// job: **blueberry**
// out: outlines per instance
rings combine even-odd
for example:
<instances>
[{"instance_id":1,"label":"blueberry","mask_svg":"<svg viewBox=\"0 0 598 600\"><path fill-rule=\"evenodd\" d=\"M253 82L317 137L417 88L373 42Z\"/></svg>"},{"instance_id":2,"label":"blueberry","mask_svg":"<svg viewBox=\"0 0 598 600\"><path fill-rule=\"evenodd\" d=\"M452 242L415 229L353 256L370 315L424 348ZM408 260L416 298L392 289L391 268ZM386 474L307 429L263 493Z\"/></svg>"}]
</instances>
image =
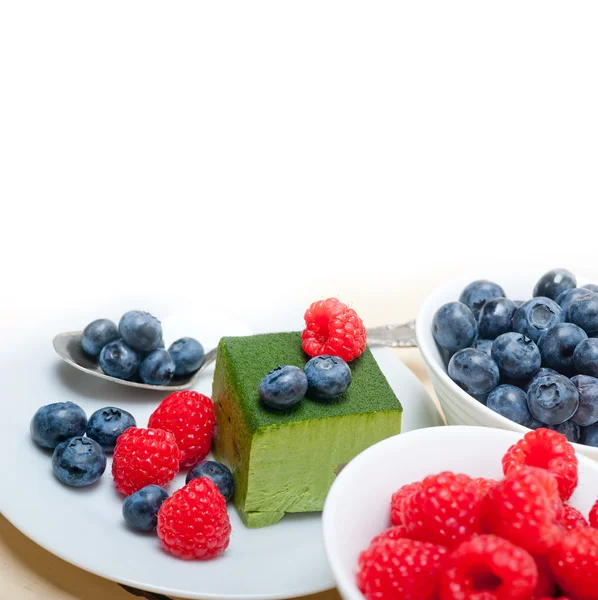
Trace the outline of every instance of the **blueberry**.
<instances>
[{"instance_id":1,"label":"blueberry","mask_svg":"<svg viewBox=\"0 0 598 600\"><path fill-rule=\"evenodd\" d=\"M529 424L529 429L535 430L537 429L544 428L548 427L545 424L538 420L533 417L532 416L532 421L530 425Z\"/></svg>"},{"instance_id":2,"label":"blueberry","mask_svg":"<svg viewBox=\"0 0 598 600\"><path fill-rule=\"evenodd\" d=\"M555 300L559 294L565 291L576 287L577 282L575 276L567 269L554 269L544 274L537 283L533 292L533 297L545 297Z\"/></svg>"},{"instance_id":3,"label":"blueberry","mask_svg":"<svg viewBox=\"0 0 598 600\"><path fill-rule=\"evenodd\" d=\"M140 362L146 358L153 350L145 352L141 352L139 351L137 352L139 359ZM160 340L160 341L156 349L165 349L165 345L163 340Z\"/></svg>"},{"instance_id":4,"label":"blueberry","mask_svg":"<svg viewBox=\"0 0 598 600\"><path fill-rule=\"evenodd\" d=\"M569 322L574 323L582 328L590 337L598 335L598 294L593 293L587 296L584 296L572 302L568 309L567 318Z\"/></svg>"},{"instance_id":5,"label":"blueberry","mask_svg":"<svg viewBox=\"0 0 598 600\"><path fill-rule=\"evenodd\" d=\"M146 312L134 310L128 312L123 315L119 323L119 330L122 338L133 350L147 352L157 348L162 338L162 328L160 322L154 317Z\"/></svg>"},{"instance_id":6,"label":"blueberry","mask_svg":"<svg viewBox=\"0 0 598 600\"><path fill-rule=\"evenodd\" d=\"M448 369L448 373L452 380L468 393L482 401L485 401L486 395L498 385L499 377L499 371L497 365L488 355L481 351L472 348L468 348L459 351L451 358Z\"/></svg>"},{"instance_id":7,"label":"blueberry","mask_svg":"<svg viewBox=\"0 0 598 600\"><path fill-rule=\"evenodd\" d=\"M485 280L477 280L467 285L462 292L458 300L471 309L476 319L478 318L480 310L488 299L502 297L506 297L504 290L498 284Z\"/></svg>"},{"instance_id":8,"label":"blueberry","mask_svg":"<svg viewBox=\"0 0 598 600\"><path fill-rule=\"evenodd\" d=\"M558 375L559 373L553 369L544 367L541 367L531 378L526 381L522 387L523 390L527 392L531 384L537 379L546 375L550 374L554 375Z\"/></svg>"},{"instance_id":9,"label":"blueberry","mask_svg":"<svg viewBox=\"0 0 598 600\"><path fill-rule=\"evenodd\" d=\"M97 357L104 346L120 337L116 324L110 320L106 319L99 319L92 322L85 327L81 340L81 344L85 352L92 356Z\"/></svg>"},{"instance_id":10,"label":"blueberry","mask_svg":"<svg viewBox=\"0 0 598 600\"><path fill-rule=\"evenodd\" d=\"M53 471L57 478L66 485L78 487L90 485L98 480L104 472L106 467L106 457L100 445L92 439L78 436L62 442L55 448L52 460Z\"/></svg>"},{"instance_id":11,"label":"blueberry","mask_svg":"<svg viewBox=\"0 0 598 600\"><path fill-rule=\"evenodd\" d=\"M136 422L133 416L125 410L114 407L108 407L97 410L93 413L89 419L86 431L86 435L100 444L105 451L113 451L117 439L127 428L136 426Z\"/></svg>"},{"instance_id":12,"label":"blueberry","mask_svg":"<svg viewBox=\"0 0 598 600\"><path fill-rule=\"evenodd\" d=\"M598 424L590 426L581 428L581 432L580 443L590 446L594 447L598 447Z\"/></svg>"},{"instance_id":13,"label":"blueberry","mask_svg":"<svg viewBox=\"0 0 598 600\"><path fill-rule=\"evenodd\" d=\"M546 375L535 380L530 386L528 392L528 406L533 416L544 423L551 425L561 424L571 418L575 413L579 405L579 397L576 386L567 378L561 375Z\"/></svg>"},{"instance_id":14,"label":"blueberry","mask_svg":"<svg viewBox=\"0 0 598 600\"><path fill-rule=\"evenodd\" d=\"M598 377L598 338L590 338L583 341L576 347L573 358L575 368L578 373L595 377Z\"/></svg>"},{"instance_id":15,"label":"blueberry","mask_svg":"<svg viewBox=\"0 0 598 600\"><path fill-rule=\"evenodd\" d=\"M189 483L192 479L204 477L208 478L216 485L220 492L227 501L231 499L234 493L235 485L233 476L229 468L223 464L215 461L203 461L190 470L186 477L186 483Z\"/></svg>"},{"instance_id":16,"label":"blueberry","mask_svg":"<svg viewBox=\"0 0 598 600\"><path fill-rule=\"evenodd\" d=\"M558 432L565 436L569 442L576 443L579 441L581 432L579 426L571 420L569 420L561 424L553 425L547 425L544 427Z\"/></svg>"},{"instance_id":17,"label":"blueberry","mask_svg":"<svg viewBox=\"0 0 598 600\"><path fill-rule=\"evenodd\" d=\"M527 403L527 395L521 388L510 385L500 385L490 392L488 396L486 405L492 410L512 421L526 427L530 427L533 422L533 418L529 410Z\"/></svg>"},{"instance_id":18,"label":"blueberry","mask_svg":"<svg viewBox=\"0 0 598 600\"><path fill-rule=\"evenodd\" d=\"M42 447L46 448L53 449L60 443L70 438L83 435L87 424L87 418L85 413L82 408L75 404L67 401L46 405L38 409L32 419L30 426L30 430L33 440Z\"/></svg>"},{"instance_id":19,"label":"blueberry","mask_svg":"<svg viewBox=\"0 0 598 600\"><path fill-rule=\"evenodd\" d=\"M557 304L560 306L566 319L568 311L570 305L576 300L582 297L590 295L592 292L585 288L572 288L561 293L556 299Z\"/></svg>"},{"instance_id":20,"label":"blueberry","mask_svg":"<svg viewBox=\"0 0 598 600\"><path fill-rule=\"evenodd\" d=\"M170 346L168 350L175 364L175 375L180 376L190 374L199 369L204 359L204 348L198 341L190 337L185 337L176 341Z\"/></svg>"},{"instance_id":21,"label":"blueberry","mask_svg":"<svg viewBox=\"0 0 598 600\"><path fill-rule=\"evenodd\" d=\"M583 286L584 288L594 293L598 293L598 285L594 284L587 284Z\"/></svg>"},{"instance_id":22,"label":"blueberry","mask_svg":"<svg viewBox=\"0 0 598 600\"><path fill-rule=\"evenodd\" d=\"M510 332L501 335L494 341L491 352L491 356L496 363L502 376L511 379L524 380L532 376L541 367L541 357L539 349L533 341L520 333Z\"/></svg>"},{"instance_id":23,"label":"blueberry","mask_svg":"<svg viewBox=\"0 0 598 600\"><path fill-rule=\"evenodd\" d=\"M303 370L295 366L279 366L266 375L260 382L258 390L259 395L266 406L274 409L283 410L292 407L303 399L307 391L308 385L307 378Z\"/></svg>"},{"instance_id":24,"label":"blueberry","mask_svg":"<svg viewBox=\"0 0 598 600\"><path fill-rule=\"evenodd\" d=\"M587 334L579 327L571 323L561 323L556 325L543 334L538 342L538 347L542 357L542 364L559 372L568 376L574 375L575 370L573 357L575 349L583 340L587 339Z\"/></svg>"},{"instance_id":25,"label":"blueberry","mask_svg":"<svg viewBox=\"0 0 598 600\"><path fill-rule=\"evenodd\" d=\"M491 348L494 340L482 339L476 339L472 345L472 348L485 352L489 356L491 356Z\"/></svg>"},{"instance_id":26,"label":"blueberry","mask_svg":"<svg viewBox=\"0 0 598 600\"><path fill-rule=\"evenodd\" d=\"M524 335L537 342L543 333L557 324L565 321L564 314L559 305L551 299L543 297L538 297L527 301L520 307L516 311L513 317L513 330Z\"/></svg>"},{"instance_id":27,"label":"blueberry","mask_svg":"<svg viewBox=\"0 0 598 600\"><path fill-rule=\"evenodd\" d=\"M126 498L123 503L122 512L125 521L133 529L141 531L152 531L157 526L157 514L162 504L168 497L168 493L162 488L156 485L151 484L144 487Z\"/></svg>"},{"instance_id":28,"label":"blueberry","mask_svg":"<svg viewBox=\"0 0 598 600\"><path fill-rule=\"evenodd\" d=\"M571 378L571 382L576 386L579 396L579 406L576 412L570 420L581 426L588 426L598 422L598 379L596 378L584 375L577 375Z\"/></svg>"},{"instance_id":29,"label":"blueberry","mask_svg":"<svg viewBox=\"0 0 598 600\"><path fill-rule=\"evenodd\" d=\"M169 383L173 376L175 371L175 363L168 351L161 349L156 349L149 354L141 363L139 367L139 375L144 383L152 385L165 385Z\"/></svg>"},{"instance_id":30,"label":"blueberry","mask_svg":"<svg viewBox=\"0 0 598 600\"><path fill-rule=\"evenodd\" d=\"M349 367L345 361L338 357L326 355L321 355L315 357L308 361L304 369L308 384L308 388L307 395L312 398L322 400L331 400L340 396L347 390L352 380L352 375Z\"/></svg>"},{"instance_id":31,"label":"blueberry","mask_svg":"<svg viewBox=\"0 0 598 600\"><path fill-rule=\"evenodd\" d=\"M479 335L484 338L493 340L500 335L512 330L512 319L517 307L513 301L505 298L494 298L487 301L483 306L479 314L478 325Z\"/></svg>"},{"instance_id":32,"label":"blueberry","mask_svg":"<svg viewBox=\"0 0 598 600\"><path fill-rule=\"evenodd\" d=\"M433 318L432 325L432 333L438 345L449 352L455 352L464 348L470 347L477 335L477 322L471 310L461 302L451 302L440 307L436 312Z\"/></svg>"},{"instance_id":33,"label":"blueberry","mask_svg":"<svg viewBox=\"0 0 598 600\"><path fill-rule=\"evenodd\" d=\"M135 374L139 366L139 358L136 352L124 343L123 340L117 340L106 345L102 350L99 357L99 362L100 366L106 375L121 379L131 379Z\"/></svg>"}]
</instances>

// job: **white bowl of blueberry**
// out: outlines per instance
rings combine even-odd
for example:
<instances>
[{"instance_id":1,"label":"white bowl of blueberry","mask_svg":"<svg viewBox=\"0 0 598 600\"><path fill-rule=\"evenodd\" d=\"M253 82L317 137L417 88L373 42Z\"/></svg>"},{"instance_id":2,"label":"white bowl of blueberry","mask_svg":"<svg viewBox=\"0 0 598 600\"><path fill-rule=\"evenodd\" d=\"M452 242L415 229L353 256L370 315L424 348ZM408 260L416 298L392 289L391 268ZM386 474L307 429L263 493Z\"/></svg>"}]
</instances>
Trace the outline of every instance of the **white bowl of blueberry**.
<instances>
[{"instance_id":1,"label":"white bowl of blueberry","mask_svg":"<svg viewBox=\"0 0 598 600\"><path fill-rule=\"evenodd\" d=\"M425 301L416 319L416 334L419 347L448 423L496 427L520 432L545 427L559 431L575 444L578 451L598 461L598 285L576 277L566 269L554 269L538 278L539 273L487 273L484 279L458 278L436 289Z\"/></svg>"}]
</instances>

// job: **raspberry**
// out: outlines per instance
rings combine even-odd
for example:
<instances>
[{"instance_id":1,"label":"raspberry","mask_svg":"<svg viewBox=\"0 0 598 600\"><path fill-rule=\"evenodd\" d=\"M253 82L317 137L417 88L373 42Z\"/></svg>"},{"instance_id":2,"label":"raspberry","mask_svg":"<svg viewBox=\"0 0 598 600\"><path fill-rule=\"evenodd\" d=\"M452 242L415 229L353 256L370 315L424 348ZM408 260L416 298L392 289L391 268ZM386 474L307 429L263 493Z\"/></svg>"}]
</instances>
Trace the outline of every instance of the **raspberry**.
<instances>
[{"instance_id":1,"label":"raspberry","mask_svg":"<svg viewBox=\"0 0 598 600\"><path fill-rule=\"evenodd\" d=\"M581 512L572 506L564 503L564 509L563 516L561 522L567 530L574 529L578 527L587 527L588 523Z\"/></svg>"},{"instance_id":2,"label":"raspberry","mask_svg":"<svg viewBox=\"0 0 598 600\"><path fill-rule=\"evenodd\" d=\"M597 500L590 511L589 516L589 523L591 527L598 529L598 500Z\"/></svg>"},{"instance_id":3,"label":"raspberry","mask_svg":"<svg viewBox=\"0 0 598 600\"><path fill-rule=\"evenodd\" d=\"M213 482L205 477L192 480L184 487L174 492L162 505L158 513L157 534L165 550L182 559L211 559L225 550L229 543L231 527L226 507L226 501Z\"/></svg>"},{"instance_id":4,"label":"raspberry","mask_svg":"<svg viewBox=\"0 0 598 600\"><path fill-rule=\"evenodd\" d=\"M533 596L534 598L541 597L552 597L556 590L556 583L549 564L547 556L535 556L534 558L538 573L538 581Z\"/></svg>"},{"instance_id":5,"label":"raspberry","mask_svg":"<svg viewBox=\"0 0 598 600\"><path fill-rule=\"evenodd\" d=\"M359 588L368 600L387 598L400 598L404 600L435 600L440 574L447 555L445 548L428 543L403 539L386 539L372 545L360 555L357 582Z\"/></svg>"},{"instance_id":6,"label":"raspberry","mask_svg":"<svg viewBox=\"0 0 598 600\"><path fill-rule=\"evenodd\" d=\"M158 429L144 429L131 427L118 437L114 451L112 467L112 472L117 490L125 495L129 495L150 484L162 486L172 480L179 470L180 452L172 433Z\"/></svg>"},{"instance_id":7,"label":"raspberry","mask_svg":"<svg viewBox=\"0 0 598 600\"><path fill-rule=\"evenodd\" d=\"M598 530L591 528L577 528L566 533L558 544L553 548L549 554L550 563L557 582L564 592L579 600L598 600Z\"/></svg>"},{"instance_id":8,"label":"raspberry","mask_svg":"<svg viewBox=\"0 0 598 600\"><path fill-rule=\"evenodd\" d=\"M440 600L528 600L536 588L538 577L537 567L532 556L524 550L501 538L491 535L481 535L461 544L449 558L447 569L441 576Z\"/></svg>"},{"instance_id":9,"label":"raspberry","mask_svg":"<svg viewBox=\"0 0 598 600\"><path fill-rule=\"evenodd\" d=\"M415 482L403 486L393 494L391 501L391 521L393 525L400 525L404 523L404 513L407 500L416 492L422 489L422 485L421 482Z\"/></svg>"},{"instance_id":10,"label":"raspberry","mask_svg":"<svg viewBox=\"0 0 598 600\"><path fill-rule=\"evenodd\" d=\"M409 533L404 525L398 525L390 528L379 534L372 539L370 546L372 546L380 542L387 540L408 539L410 539Z\"/></svg>"},{"instance_id":11,"label":"raspberry","mask_svg":"<svg viewBox=\"0 0 598 600\"><path fill-rule=\"evenodd\" d=\"M495 486L499 483L496 480L483 478L474 478L474 483L477 487L481 495L484 496Z\"/></svg>"},{"instance_id":12,"label":"raspberry","mask_svg":"<svg viewBox=\"0 0 598 600\"><path fill-rule=\"evenodd\" d=\"M548 470L557 478L560 495L563 500L569 499L578 483L578 461L573 447L562 434L552 430L542 428L528 433L508 450L502 461L504 475L524 466L538 467Z\"/></svg>"},{"instance_id":13,"label":"raspberry","mask_svg":"<svg viewBox=\"0 0 598 600\"><path fill-rule=\"evenodd\" d=\"M326 354L339 357L348 362L352 361L363 353L366 347L366 330L362 321L355 311L335 298L314 302L305 313L306 328L302 331L303 349L310 357Z\"/></svg>"},{"instance_id":14,"label":"raspberry","mask_svg":"<svg viewBox=\"0 0 598 600\"><path fill-rule=\"evenodd\" d=\"M452 548L471 536L481 532L481 515L482 497L476 484L469 476L447 472L425 478L422 483L422 488L411 495L408 501L403 503L404 511L404 523L412 538Z\"/></svg>"},{"instance_id":15,"label":"raspberry","mask_svg":"<svg viewBox=\"0 0 598 600\"><path fill-rule=\"evenodd\" d=\"M182 391L173 393L166 397L155 410L150 417L148 423L149 427L162 429L173 433L181 453L181 467L192 467L205 458L210 450L215 427L215 420L213 404L209 397L194 391Z\"/></svg>"},{"instance_id":16,"label":"raspberry","mask_svg":"<svg viewBox=\"0 0 598 600\"><path fill-rule=\"evenodd\" d=\"M534 554L543 555L559 540L563 530L558 523L562 517L563 509L558 493L558 485L555 477L545 470L528 467L510 473L488 493L483 502L483 525L485 531L502 537Z\"/></svg>"}]
</instances>

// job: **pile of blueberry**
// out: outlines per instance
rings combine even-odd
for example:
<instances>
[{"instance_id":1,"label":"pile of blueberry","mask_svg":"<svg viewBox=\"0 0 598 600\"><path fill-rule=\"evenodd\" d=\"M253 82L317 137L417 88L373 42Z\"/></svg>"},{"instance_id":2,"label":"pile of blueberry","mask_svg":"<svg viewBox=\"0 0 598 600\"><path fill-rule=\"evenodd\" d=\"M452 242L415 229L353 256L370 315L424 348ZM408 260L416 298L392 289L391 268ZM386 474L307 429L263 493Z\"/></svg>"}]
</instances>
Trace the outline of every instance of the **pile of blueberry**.
<instances>
[{"instance_id":1,"label":"pile of blueberry","mask_svg":"<svg viewBox=\"0 0 598 600\"><path fill-rule=\"evenodd\" d=\"M588 285L578 288L575 276L565 269L554 269L542 276L535 286L532 299L524 302L507 299L504 291L498 284L484 280L471 282L461 293L459 301L445 304L434 315L432 327L433 335L448 366L448 374L460 387L494 411L519 424L532 429L545 427L561 432L571 441L598 447L598 285Z\"/></svg>"},{"instance_id":2,"label":"pile of blueberry","mask_svg":"<svg viewBox=\"0 0 598 600\"><path fill-rule=\"evenodd\" d=\"M89 355L98 359L99 364L104 373L113 377L126 380L134 380L137 376L144 383L152 385L167 385L173 377L189 375L199 369L204 359L204 349L198 341L187 336L176 341L166 350L163 341L161 324L156 318L146 312L134 310L123 314L118 326L109 319L97 319L85 327L81 341L82 348Z\"/></svg>"},{"instance_id":3,"label":"pile of blueberry","mask_svg":"<svg viewBox=\"0 0 598 600\"><path fill-rule=\"evenodd\" d=\"M346 362L339 357L327 355L320 355L309 360L304 369L294 366L280 366L268 373L261 381L258 388L258 392L262 401L268 408L276 410L284 410L289 409L298 404L306 395L313 399L320 401L331 401L341 396L348 388L352 380L351 370Z\"/></svg>"}]
</instances>

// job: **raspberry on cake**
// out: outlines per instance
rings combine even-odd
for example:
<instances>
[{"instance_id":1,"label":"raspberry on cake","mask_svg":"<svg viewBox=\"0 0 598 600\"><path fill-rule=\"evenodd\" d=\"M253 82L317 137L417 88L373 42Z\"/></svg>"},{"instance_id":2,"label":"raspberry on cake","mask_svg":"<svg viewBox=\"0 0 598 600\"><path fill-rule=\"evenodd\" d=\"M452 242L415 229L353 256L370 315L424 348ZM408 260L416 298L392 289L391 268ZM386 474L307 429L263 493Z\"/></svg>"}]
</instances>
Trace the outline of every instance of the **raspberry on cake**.
<instances>
[{"instance_id":1,"label":"raspberry on cake","mask_svg":"<svg viewBox=\"0 0 598 600\"><path fill-rule=\"evenodd\" d=\"M284 514L322 510L325 497L336 476L340 465L344 465L362 451L375 443L400 432L402 407L370 351L366 349L360 357L349 363L353 380L346 392L334 400L321 401L307 397L289 410L277 411L267 408L260 399L258 388L263 376L282 364L304 368L308 358L302 350L301 333L290 332L242 337L224 337L218 347L212 397L216 413L217 430L213 445L216 458L227 465L234 474L236 487L233 501L245 523L250 527L266 526L277 522Z\"/></svg>"}]
</instances>

